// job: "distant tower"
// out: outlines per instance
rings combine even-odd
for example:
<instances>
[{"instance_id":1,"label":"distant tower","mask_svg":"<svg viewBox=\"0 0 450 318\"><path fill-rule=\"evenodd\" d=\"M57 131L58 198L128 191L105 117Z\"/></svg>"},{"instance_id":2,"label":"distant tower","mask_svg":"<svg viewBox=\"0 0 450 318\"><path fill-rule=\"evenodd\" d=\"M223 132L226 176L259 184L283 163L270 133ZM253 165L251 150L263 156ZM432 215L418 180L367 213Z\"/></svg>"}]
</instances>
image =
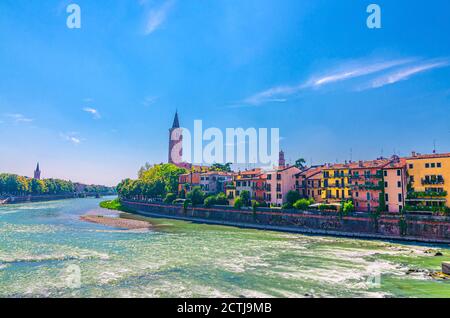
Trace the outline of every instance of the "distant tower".
<instances>
[{"instance_id":1,"label":"distant tower","mask_svg":"<svg viewBox=\"0 0 450 318\"><path fill-rule=\"evenodd\" d=\"M279 153L279 167L281 168L285 168L286 166L285 158L284 153L282 150Z\"/></svg>"},{"instance_id":2,"label":"distant tower","mask_svg":"<svg viewBox=\"0 0 450 318\"><path fill-rule=\"evenodd\" d=\"M178 112L176 112L173 123L172 127L169 131L169 145L168 162L174 164L178 165L182 163L182 140L183 142L182 130L179 123Z\"/></svg>"},{"instance_id":3,"label":"distant tower","mask_svg":"<svg viewBox=\"0 0 450 318\"><path fill-rule=\"evenodd\" d=\"M41 173L39 165L39 163L37 163L37 166L35 171L34 172L34 179L36 179L40 180Z\"/></svg>"}]
</instances>

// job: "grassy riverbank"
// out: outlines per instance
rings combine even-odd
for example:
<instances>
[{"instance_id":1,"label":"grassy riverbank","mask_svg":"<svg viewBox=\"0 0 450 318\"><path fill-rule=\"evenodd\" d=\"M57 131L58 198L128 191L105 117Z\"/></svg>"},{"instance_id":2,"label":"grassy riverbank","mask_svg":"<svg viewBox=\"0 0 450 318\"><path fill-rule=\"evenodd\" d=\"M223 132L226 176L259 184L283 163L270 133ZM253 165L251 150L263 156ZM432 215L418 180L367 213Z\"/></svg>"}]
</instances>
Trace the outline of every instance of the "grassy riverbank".
<instances>
[{"instance_id":1,"label":"grassy riverbank","mask_svg":"<svg viewBox=\"0 0 450 318\"><path fill-rule=\"evenodd\" d=\"M117 198L113 200L108 200L100 202L100 207L111 210L113 210L125 212L133 212L128 208L126 207L121 204L119 199Z\"/></svg>"}]
</instances>

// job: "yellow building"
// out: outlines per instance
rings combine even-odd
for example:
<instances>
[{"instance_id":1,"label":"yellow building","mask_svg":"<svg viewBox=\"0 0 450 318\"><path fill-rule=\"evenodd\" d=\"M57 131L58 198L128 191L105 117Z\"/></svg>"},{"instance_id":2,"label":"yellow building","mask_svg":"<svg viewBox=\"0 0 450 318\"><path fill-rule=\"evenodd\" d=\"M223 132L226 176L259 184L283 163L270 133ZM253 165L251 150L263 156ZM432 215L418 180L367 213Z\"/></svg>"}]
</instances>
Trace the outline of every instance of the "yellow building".
<instances>
[{"instance_id":1,"label":"yellow building","mask_svg":"<svg viewBox=\"0 0 450 318\"><path fill-rule=\"evenodd\" d=\"M323 170L322 187L322 193L321 191L322 200L328 203L332 203L344 201L352 198L352 195L350 185L350 168L348 164L336 164L334 165L324 166Z\"/></svg>"},{"instance_id":2,"label":"yellow building","mask_svg":"<svg viewBox=\"0 0 450 318\"><path fill-rule=\"evenodd\" d=\"M413 152L411 157L406 158L408 178L408 196L406 202L407 206L424 207L450 207L450 153L442 154L437 154L423 155Z\"/></svg>"}]
</instances>

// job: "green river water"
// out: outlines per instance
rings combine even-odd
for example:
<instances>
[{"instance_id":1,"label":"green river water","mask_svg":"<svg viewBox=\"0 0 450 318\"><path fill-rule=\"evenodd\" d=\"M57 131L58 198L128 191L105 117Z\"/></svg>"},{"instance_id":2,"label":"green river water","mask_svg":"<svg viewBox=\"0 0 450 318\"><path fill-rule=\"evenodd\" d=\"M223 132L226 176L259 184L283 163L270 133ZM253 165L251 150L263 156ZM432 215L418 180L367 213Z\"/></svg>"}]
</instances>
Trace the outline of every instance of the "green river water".
<instances>
[{"instance_id":1,"label":"green river water","mask_svg":"<svg viewBox=\"0 0 450 318\"><path fill-rule=\"evenodd\" d=\"M116 216L115 212L101 209L97 206L101 200L92 198L17 205L0 206L0 297L450 297L450 281L434 279L428 273L440 270L442 261L450 261L450 250L448 246L431 246L304 235L242 229L162 219L148 219L156 226L154 231L128 231L80 221L80 216L87 214L100 214ZM439 250L444 256L433 256Z\"/></svg>"}]
</instances>

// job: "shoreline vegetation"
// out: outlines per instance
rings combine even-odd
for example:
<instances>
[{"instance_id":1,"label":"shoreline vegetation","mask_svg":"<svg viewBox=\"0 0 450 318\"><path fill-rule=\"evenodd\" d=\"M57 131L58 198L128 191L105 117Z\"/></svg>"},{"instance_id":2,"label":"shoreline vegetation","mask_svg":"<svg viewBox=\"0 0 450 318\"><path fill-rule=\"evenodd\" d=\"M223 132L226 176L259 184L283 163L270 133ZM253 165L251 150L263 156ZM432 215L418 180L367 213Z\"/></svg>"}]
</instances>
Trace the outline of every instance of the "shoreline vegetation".
<instances>
[{"instance_id":1,"label":"shoreline vegetation","mask_svg":"<svg viewBox=\"0 0 450 318\"><path fill-rule=\"evenodd\" d=\"M13 174L4 173L0 173L0 204L17 203L40 201L74 198L92 196L115 195L116 191L114 187L110 187L99 185L88 185L60 179L40 179L30 178Z\"/></svg>"},{"instance_id":2,"label":"shoreline vegetation","mask_svg":"<svg viewBox=\"0 0 450 318\"><path fill-rule=\"evenodd\" d=\"M102 208L109 210L122 212L124 213L119 213L118 217L110 217L99 215L85 215L80 217L81 220L88 222L95 223L118 228L130 230L149 230L155 226L149 221L143 218L135 217L132 210L124 206L120 202L118 198L113 200L108 200L100 202L99 205Z\"/></svg>"}]
</instances>

